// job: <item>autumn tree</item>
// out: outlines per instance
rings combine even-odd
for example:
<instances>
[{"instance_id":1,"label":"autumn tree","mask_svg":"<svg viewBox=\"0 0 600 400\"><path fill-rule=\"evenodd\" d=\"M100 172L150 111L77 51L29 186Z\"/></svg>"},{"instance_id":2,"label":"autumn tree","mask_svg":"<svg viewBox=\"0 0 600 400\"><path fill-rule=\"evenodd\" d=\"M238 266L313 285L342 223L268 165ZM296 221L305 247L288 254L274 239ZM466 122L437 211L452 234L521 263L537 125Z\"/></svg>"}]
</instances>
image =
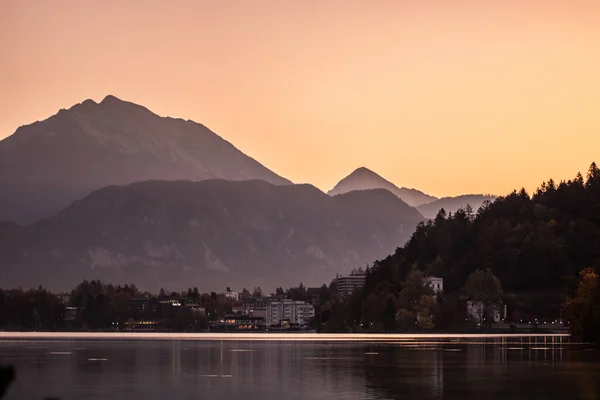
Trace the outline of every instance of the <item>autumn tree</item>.
<instances>
[{"instance_id":1,"label":"autumn tree","mask_svg":"<svg viewBox=\"0 0 600 400\"><path fill-rule=\"evenodd\" d=\"M578 338L588 341L600 342L600 277L593 268L586 268L580 272L580 280L575 297L567 299L564 308L565 316L569 324L572 335Z\"/></svg>"},{"instance_id":2,"label":"autumn tree","mask_svg":"<svg viewBox=\"0 0 600 400\"><path fill-rule=\"evenodd\" d=\"M418 269L414 268L406 277L401 286L402 288L399 294L399 302L401 308L411 311L415 315L419 314L420 303L423 296L427 296L432 297L434 294L433 290L425 281L425 276L423 272Z\"/></svg>"},{"instance_id":3,"label":"autumn tree","mask_svg":"<svg viewBox=\"0 0 600 400\"><path fill-rule=\"evenodd\" d=\"M499 312L502 304L502 298L503 294L500 280L488 269L484 270L478 269L469 275L465 283L463 290L469 300L479 308L480 312L480 320L486 320L488 329L491 330L491 325L494 319L495 313Z\"/></svg>"}]
</instances>

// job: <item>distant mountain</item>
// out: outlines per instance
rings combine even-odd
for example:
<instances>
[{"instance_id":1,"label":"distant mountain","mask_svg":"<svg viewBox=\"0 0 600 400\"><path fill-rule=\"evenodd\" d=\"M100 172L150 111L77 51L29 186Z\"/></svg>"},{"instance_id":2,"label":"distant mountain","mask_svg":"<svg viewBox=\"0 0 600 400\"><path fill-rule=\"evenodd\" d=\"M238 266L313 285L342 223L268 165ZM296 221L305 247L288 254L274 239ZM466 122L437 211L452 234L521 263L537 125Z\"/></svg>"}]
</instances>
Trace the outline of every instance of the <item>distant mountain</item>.
<instances>
[{"instance_id":1,"label":"distant mountain","mask_svg":"<svg viewBox=\"0 0 600 400\"><path fill-rule=\"evenodd\" d=\"M469 204L475 213L482 206L485 201L493 201L498 197L491 195L474 195L463 195L455 197L445 197L430 203L418 206L417 208L423 215L426 219L433 219L442 208L448 213L450 212L455 213L460 208L464 208Z\"/></svg>"},{"instance_id":2,"label":"distant mountain","mask_svg":"<svg viewBox=\"0 0 600 400\"><path fill-rule=\"evenodd\" d=\"M357 169L338 183L328 194L332 196L358 190L379 189L385 189L391 192L401 199L409 205L414 207L434 201L438 199L415 189L404 188L400 188L395 185L374 172L364 167Z\"/></svg>"},{"instance_id":3,"label":"distant mountain","mask_svg":"<svg viewBox=\"0 0 600 400\"><path fill-rule=\"evenodd\" d=\"M55 290L66 290L84 279L97 279L118 283L132 282L143 288L155 290L162 287L174 290L195 286L203 290L217 290L226 286L271 289L277 286L287 287L298 284L317 285L327 282L338 273L369 263L388 254L405 243L423 216L387 190L362 191L331 197L309 185L273 185L260 180L240 182L220 180L206 180L195 183L184 181L149 181L100 189L57 214L27 227L0 222L0 282L3 287L43 285Z\"/></svg>"},{"instance_id":4,"label":"distant mountain","mask_svg":"<svg viewBox=\"0 0 600 400\"><path fill-rule=\"evenodd\" d=\"M67 110L62 110L46 120L21 127L11 136L0 142L0 220L13 220L23 223L29 223L43 217L49 216L95 190L108 185L123 184L152 179L198 181L208 179L247 180L260 179L275 184L287 184L291 183L244 154L203 125L187 120L160 117L143 107L108 95L100 104L87 100Z\"/></svg>"}]
</instances>

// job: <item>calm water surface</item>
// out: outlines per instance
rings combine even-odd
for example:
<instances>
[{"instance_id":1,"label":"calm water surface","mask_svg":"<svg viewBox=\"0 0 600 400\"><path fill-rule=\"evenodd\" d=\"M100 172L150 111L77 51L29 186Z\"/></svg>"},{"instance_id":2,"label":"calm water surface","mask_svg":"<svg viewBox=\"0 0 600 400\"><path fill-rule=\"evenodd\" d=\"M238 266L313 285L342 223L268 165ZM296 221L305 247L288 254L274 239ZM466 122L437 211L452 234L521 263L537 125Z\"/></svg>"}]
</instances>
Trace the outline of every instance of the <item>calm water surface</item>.
<instances>
[{"instance_id":1,"label":"calm water surface","mask_svg":"<svg viewBox=\"0 0 600 400\"><path fill-rule=\"evenodd\" d=\"M556 339L505 339L438 340L430 338L407 340L338 341L216 340L163 340L83 339L0 340L0 363L14 365L17 371L17 380L8 393L7 399L41 399L48 396L57 396L63 399L322 399L512 399L600 399L600 352Z\"/></svg>"}]
</instances>

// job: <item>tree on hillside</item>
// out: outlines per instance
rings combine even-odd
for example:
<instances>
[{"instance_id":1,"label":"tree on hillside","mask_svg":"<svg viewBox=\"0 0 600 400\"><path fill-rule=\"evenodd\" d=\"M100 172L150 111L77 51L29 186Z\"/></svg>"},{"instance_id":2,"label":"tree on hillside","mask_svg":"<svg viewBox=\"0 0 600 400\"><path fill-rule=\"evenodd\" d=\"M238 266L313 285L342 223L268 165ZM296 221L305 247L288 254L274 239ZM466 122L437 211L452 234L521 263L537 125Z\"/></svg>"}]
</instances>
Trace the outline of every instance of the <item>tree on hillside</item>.
<instances>
[{"instance_id":1,"label":"tree on hillside","mask_svg":"<svg viewBox=\"0 0 600 400\"><path fill-rule=\"evenodd\" d=\"M287 297L292 300L297 301L308 300L307 292L305 287L302 282L301 282L299 286L290 288L287 292Z\"/></svg>"},{"instance_id":2,"label":"tree on hillside","mask_svg":"<svg viewBox=\"0 0 600 400\"><path fill-rule=\"evenodd\" d=\"M408 322L408 312L418 315L421 296L412 284L407 286L406 279L414 269L442 278L444 282L444 295L436 298L439 308L444 308L444 315L437 319L445 326L465 320L465 309L460 299L465 293L465 283L476 268L488 268L501 283L500 297L503 291L509 294L514 309L539 318L549 319L559 317L564 299L577 283L579 271L588 266L600 264L600 169L593 163L585 175L579 173L571 180L563 181L547 180L531 195L525 190L519 190L482 205L473 216L469 209L448 213L441 210L432 221L419 223L408 242L384 259L375 261L366 272L365 283L361 291L362 301L362 321L382 324L383 312L389 294L395 297L400 311L396 314ZM486 271L480 271L481 276L486 277ZM360 309L353 303L352 310ZM478 290L469 290L475 296Z\"/></svg>"},{"instance_id":3,"label":"tree on hillside","mask_svg":"<svg viewBox=\"0 0 600 400\"><path fill-rule=\"evenodd\" d=\"M397 315L404 320L403 325L406 325L406 317L407 313L411 314L413 319L417 321L419 328L424 329L433 329L435 326L435 315L437 311L437 303L435 299L433 289L426 283L424 273L418 269L414 268L406 277L401 286L402 288L399 294L399 299L400 309Z\"/></svg>"},{"instance_id":4,"label":"tree on hillside","mask_svg":"<svg viewBox=\"0 0 600 400\"><path fill-rule=\"evenodd\" d=\"M419 306L418 317L417 319L419 328L424 329L433 329L436 324L435 317L437 306L436 299L432 296L422 295L419 302Z\"/></svg>"},{"instance_id":5,"label":"tree on hillside","mask_svg":"<svg viewBox=\"0 0 600 400\"><path fill-rule=\"evenodd\" d=\"M598 168L595 162L593 162L590 167L587 174L586 185L586 186L590 187L594 185L600 185L600 168Z\"/></svg>"},{"instance_id":6,"label":"tree on hillside","mask_svg":"<svg viewBox=\"0 0 600 400\"><path fill-rule=\"evenodd\" d=\"M260 287L255 287L253 291L253 297L262 297L263 295L262 291Z\"/></svg>"},{"instance_id":7,"label":"tree on hillside","mask_svg":"<svg viewBox=\"0 0 600 400\"><path fill-rule=\"evenodd\" d=\"M419 306L422 296L433 296L433 290L430 286L425 284L425 277L423 272L415 268L408 274L402 284L402 288L399 294L400 303L400 307L411 311L416 314L419 310Z\"/></svg>"},{"instance_id":8,"label":"tree on hillside","mask_svg":"<svg viewBox=\"0 0 600 400\"><path fill-rule=\"evenodd\" d=\"M483 270L478 269L469 275L465 283L463 290L469 299L480 311L480 321L486 321L488 329L491 329L491 325L494 319L495 313L500 311L503 293L500 281L489 269Z\"/></svg>"},{"instance_id":9,"label":"tree on hillside","mask_svg":"<svg viewBox=\"0 0 600 400\"><path fill-rule=\"evenodd\" d=\"M246 288L243 288L242 292L240 294L240 299L242 300L247 298L250 297L251 294L250 293Z\"/></svg>"},{"instance_id":10,"label":"tree on hillside","mask_svg":"<svg viewBox=\"0 0 600 400\"><path fill-rule=\"evenodd\" d=\"M195 323L197 319L190 308L183 306L176 313L174 317L171 322L171 328L176 331L189 331Z\"/></svg>"},{"instance_id":11,"label":"tree on hillside","mask_svg":"<svg viewBox=\"0 0 600 400\"><path fill-rule=\"evenodd\" d=\"M569 324L571 332L575 337L588 341L600 342L600 277L593 268L586 268L580 272L580 281L575 298L568 298L564 307L565 316Z\"/></svg>"},{"instance_id":12,"label":"tree on hillside","mask_svg":"<svg viewBox=\"0 0 600 400\"><path fill-rule=\"evenodd\" d=\"M396 331L396 307L394 299L392 296L389 296L386 302L384 307L383 318L383 329L387 332L392 332Z\"/></svg>"}]
</instances>

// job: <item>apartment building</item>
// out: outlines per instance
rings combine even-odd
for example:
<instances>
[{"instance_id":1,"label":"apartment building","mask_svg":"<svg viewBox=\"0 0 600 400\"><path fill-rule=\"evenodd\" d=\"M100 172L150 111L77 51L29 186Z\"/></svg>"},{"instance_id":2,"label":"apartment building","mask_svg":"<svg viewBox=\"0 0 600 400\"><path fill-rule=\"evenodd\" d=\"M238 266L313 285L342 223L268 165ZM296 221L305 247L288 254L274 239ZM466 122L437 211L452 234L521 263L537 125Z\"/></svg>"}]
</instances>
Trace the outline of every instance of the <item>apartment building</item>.
<instances>
[{"instance_id":1,"label":"apartment building","mask_svg":"<svg viewBox=\"0 0 600 400\"><path fill-rule=\"evenodd\" d=\"M315 316L315 310L312 304L301 301L294 301L287 299L274 299L269 301L266 310L266 320L267 326L280 325L284 320L292 324L304 325L308 324L309 320Z\"/></svg>"},{"instance_id":2,"label":"apartment building","mask_svg":"<svg viewBox=\"0 0 600 400\"><path fill-rule=\"evenodd\" d=\"M363 287L365 282L366 276L364 273L356 273L346 276L338 276L336 279L337 292L344 295L351 295L355 290Z\"/></svg>"}]
</instances>

